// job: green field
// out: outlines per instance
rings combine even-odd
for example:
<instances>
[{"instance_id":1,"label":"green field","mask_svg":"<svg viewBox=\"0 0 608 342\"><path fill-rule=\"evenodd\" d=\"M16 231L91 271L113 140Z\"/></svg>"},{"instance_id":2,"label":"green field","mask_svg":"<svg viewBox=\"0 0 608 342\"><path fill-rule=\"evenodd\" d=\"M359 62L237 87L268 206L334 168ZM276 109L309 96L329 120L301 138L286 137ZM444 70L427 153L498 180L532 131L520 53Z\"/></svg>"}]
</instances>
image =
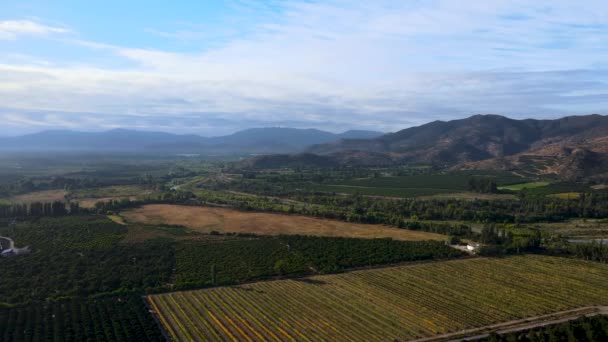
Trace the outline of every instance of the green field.
<instances>
[{"instance_id":1,"label":"green field","mask_svg":"<svg viewBox=\"0 0 608 342\"><path fill-rule=\"evenodd\" d=\"M143 186L135 185L125 185L121 186L113 186L94 188L90 188L80 189L73 192L70 194L75 198L91 198L114 197L123 197L136 196L143 193L147 191Z\"/></svg>"},{"instance_id":2,"label":"green field","mask_svg":"<svg viewBox=\"0 0 608 342\"><path fill-rule=\"evenodd\" d=\"M464 190L460 190L437 188L402 188L380 187L370 187L341 185L326 185L320 184L311 186L310 189L316 191L336 193L355 194L370 196L395 197L409 198L410 197L428 196L447 193L453 193L464 192Z\"/></svg>"},{"instance_id":3,"label":"green field","mask_svg":"<svg viewBox=\"0 0 608 342\"><path fill-rule=\"evenodd\" d=\"M407 198L410 197L429 196L441 194L466 192L469 190L468 183L469 179L474 176L494 177L499 185L521 182L522 178L507 172L475 172L470 171L450 174L429 174L402 176L385 176L369 178L352 179L332 182L327 184L315 184L311 186L312 190L328 192L355 194L374 196L399 197Z\"/></svg>"},{"instance_id":4,"label":"green field","mask_svg":"<svg viewBox=\"0 0 608 342\"><path fill-rule=\"evenodd\" d=\"M521 191L521 190L538 188L547 186L551 183L543 181L539 181L537 182L532 182L515 184L497 187L500 190Z\"/></svg>"},{"instance_id":5,"label":"green field","mask_svg":"<svg viewBox=\"0 0 608 342\"><path fill-rule=\"evenodd\" d=\"M371 341L416 339L528 317L585 306L608 304L608 265L580 260L531 255L493 259L480 258L392 267L301 279L271 281L235 286L149 296L152 306L171 335L177 340L365 340Z\"/></svg>"}]
</instances>

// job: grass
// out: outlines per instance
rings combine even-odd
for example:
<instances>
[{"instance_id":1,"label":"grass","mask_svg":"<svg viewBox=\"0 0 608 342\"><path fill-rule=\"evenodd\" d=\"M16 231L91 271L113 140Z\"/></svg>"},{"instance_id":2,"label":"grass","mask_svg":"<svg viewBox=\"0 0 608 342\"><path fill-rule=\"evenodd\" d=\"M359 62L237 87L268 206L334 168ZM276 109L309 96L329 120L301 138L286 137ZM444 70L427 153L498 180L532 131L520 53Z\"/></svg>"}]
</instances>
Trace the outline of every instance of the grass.
<instances>
[{"instance_id":1,"label":"grass","mask_svg":"<svg viewBox=\"0 0 608 342\"><path fill-rule=\"evenodd\" d=\"M148 190L141 186L137 185L123 185L121 186L113 186L93 188L80 189L70 193L71 198L75 201L79 202L80 206L84 208L94 208L96 202L107 202L113 200L118 200L123 198L127 198L134 201L139 196L140 196L152 193L152 191Z\"/></svg>"},{"instance_id":2,"label":"grass","mask_svg":"<svg viewBox=\"0 0 608 342\"><path fill-rule=\"evenodd\" d=\"M108 218L112 221L121 225L126 225L125 221L124 220L121 216L117 215L107 215Z\"/></svg>"},{"instance_id":3,"label":"grass","mask_svg":"<svg viewBox=\"0 0 608 342\"><path fill-rule=\"evenodd\" d=\"M222 233L246 233L264 235L305 235L335 237L370 238L392 238L398 240L444 240L445 236L432 233L393 228L381 225L374 225L358 224L292 215L285 215L266 213L242 212L231 209L173 205L155 204L133 209L121 213L128 223L141 223L151 225L173 225L184 226L201 233L208 233L215 231Z\"/></svg>"},{"instance_id":4,"label":"grass","mask_svg":"<svg viewBox=\"0 0 608 342\"><path fill-rule=\"evenodd\" d=\"M538 181L536 182L532 182L515 184L502 186L498 187L499 190L520 191L526 189L531 189L548 186L551 183L543 181Z\"/></svg>"},{"instance_id":5,"label":"grass","mask_svg":"<svg viewBox=\"0 0 608 342\"><path fill-rule=\"evenodd\" d=\"M608 304L608 265L580 260L531 255L494 259L480 258L409 265L306 278L253 283L244 285L149 296L148 300L169 332L175 340L266 340L270 339L287 340L407 340L426 337L585 306Z\"/></svg>"},{"instance_id":6,"label":"grass","mask_svg":"<svg viewBox=\"0 0 608 342\"><path fill-rule=\"evenodd\" d=\"M551 197L563 199L577 199L580 197L581 193L577 192L562 192L564 193L549 194L548 197Z\"/></svg>"},{"instance_id":7,"label":"grass","mask_svg":"<svg viewBox=\"0 0 608 342\"><path fill-rule=\"evenodd\" d=\"M589 192L594 190L587 185L578 183L561 182L557 183L552 183L546 186L525 189L527 194L542 196L547 196L556 194L571 193L576 193Z\"/></svg>"}]
</instances>

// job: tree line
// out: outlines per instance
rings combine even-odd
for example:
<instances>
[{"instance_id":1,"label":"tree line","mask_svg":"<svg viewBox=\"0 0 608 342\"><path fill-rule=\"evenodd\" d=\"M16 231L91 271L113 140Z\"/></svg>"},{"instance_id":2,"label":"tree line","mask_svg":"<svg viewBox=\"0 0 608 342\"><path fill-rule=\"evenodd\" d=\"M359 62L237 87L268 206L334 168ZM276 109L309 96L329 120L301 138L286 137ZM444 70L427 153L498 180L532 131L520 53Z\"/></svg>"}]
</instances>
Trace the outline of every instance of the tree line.
<instances>
[{"instance_id":1,"label":"tree line","mask_svg":"<svg viewBox=\"0 0 608 342\"><path fill-rule=\"evenodd\" d=\"M4 205L0 204L0 218L14 218L12 217L21 218L31 217L54 216L62 216L70 214L75 215L88 212L86 209L80 208L79 203L73 202L68 203L61 201L54 201L52 202L42 202L20 203Z\"/></svg>"}]
</instances>

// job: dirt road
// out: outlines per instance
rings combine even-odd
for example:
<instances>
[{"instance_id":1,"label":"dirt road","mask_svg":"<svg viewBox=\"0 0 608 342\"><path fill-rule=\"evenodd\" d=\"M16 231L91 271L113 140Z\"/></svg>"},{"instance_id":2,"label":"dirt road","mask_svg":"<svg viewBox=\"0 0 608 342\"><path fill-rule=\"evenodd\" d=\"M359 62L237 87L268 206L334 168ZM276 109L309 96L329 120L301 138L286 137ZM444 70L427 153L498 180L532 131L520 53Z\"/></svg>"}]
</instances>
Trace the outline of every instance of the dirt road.
<instances>
[{"instance_id":1,"label":"dirt road","mask_svg":"<svg viewBox=\"0 0 608 342\"><path fill-rule=\"evenodd\" d=\"M585 316L604 315L608 315L608 306L590 306L580 308L557 312L549 314L505 322L478 328L463 330L463 331L435 336L416 340L413 342L448 341L475 341L487 337L492 333L502 334L541 327L565 322Z\"/></svg>"}]
</instances>

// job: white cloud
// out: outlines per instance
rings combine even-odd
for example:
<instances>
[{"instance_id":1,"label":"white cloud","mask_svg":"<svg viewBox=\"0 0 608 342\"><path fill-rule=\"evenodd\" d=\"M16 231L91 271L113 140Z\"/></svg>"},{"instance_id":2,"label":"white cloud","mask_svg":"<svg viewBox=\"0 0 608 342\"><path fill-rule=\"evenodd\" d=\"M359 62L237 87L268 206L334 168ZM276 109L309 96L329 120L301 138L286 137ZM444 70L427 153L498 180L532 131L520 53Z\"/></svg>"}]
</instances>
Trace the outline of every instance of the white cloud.
<instances>
[{"instance_id":1,"label":"white cloud","mask_svg":"<svg viewBox=\"0 0 608 342\"><path fill-rule=\"evenodd\" d=\"M4 21L0 21L0 40L14 40L21 36L47 36L52 34L69 32L69 30L65 28L45 25L31 20L8 20Z\"/></svg>"},{"instance_id":2,"label":"white cloud","mask_svg":"<svg viewBox=\"0 0 608 342\"><path fill-rule=\"evenodd\" d=\"M62 113L105 113L96 125L116 126L114 114L133 127L195 127L214 133L219 129L241 125L269 126L282 123L333 129L366 128L393 130L435 119L448 119L481 112L493 112L516 116L554 116L590 110L604 112L608 72L599 68L608 52L608 6L605 1L589 0L583 7L566 0L528 2L524 0L468 1L451 0L394 2L380 0L372 2L333 1L286 2L283 11L244 36L189 53L158 49L135 48L82 40L65 40L81 54L88 51L96 57L101 51L126 64L118 68L104 67L94 58L75 64L42 65L29 62L0 64L0 102L5 108ZM197 32L183 31L179 39L197 38ZM90 120L81 120L78 125L93 125ZM593 98L579 94L595 94Z\"/></svg>"}]
</instances>

